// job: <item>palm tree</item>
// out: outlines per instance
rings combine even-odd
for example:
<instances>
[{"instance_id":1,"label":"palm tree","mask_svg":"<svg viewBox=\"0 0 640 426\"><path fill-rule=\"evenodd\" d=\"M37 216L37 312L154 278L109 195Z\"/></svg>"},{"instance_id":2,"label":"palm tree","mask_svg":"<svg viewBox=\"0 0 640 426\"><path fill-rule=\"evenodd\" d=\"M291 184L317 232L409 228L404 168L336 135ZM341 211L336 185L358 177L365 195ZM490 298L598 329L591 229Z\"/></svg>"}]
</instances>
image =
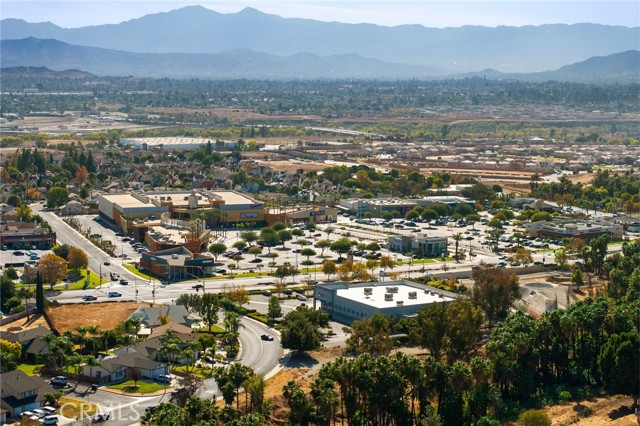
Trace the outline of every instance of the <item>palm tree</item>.
<instances>
[{"instance_id":1,"label":"palm tree","mask_svg":"<svg viewBox=\"0 0 640 426\"><path fill-rule=\"evenodd\" d=\"M99 325L90 325L85 327L88 334L91 335L92 339L90 339L92 346L93 355L95 358L96 354L96 337L98 336L100 328Z\"/></svg>"},{"instance_id":2,"label":"palm tree","mask_svg":"<svg viewBox=\"0 0 640 426\"><path fill-rule=\"evenodd\" d=\"M265 382L263 376L255 374L253 374L247 378L244 383L245 390L249 393L250 397L250 406L248 412L257 412L262 413L263 404L264 398L265 386Z\"/></svg>"},{"instance_id":3,"label":"palm tree","mask_svg":"<svg viewBox=\"0 0 640 426\"><path fill-rule=\"evenodd\" d=\"M332 380L320 378L318 378L311 384L311 395L316 405L316 414L319 426L329 426L331 421L334 419L335 413L338 406L338 401L339 397Z\"/></svg>"},{"instance_id":4,"label":"palm tree","mask_svg":"<svg viewBox=\"0 0 640 426\"><path fill-rule=\"evenodd\" d=\"M198 352L202 350L202 345L197 339L188 343L186 348L181 352L181 357L187 360L186 369L187 374L189 374L189 364L195 368L195 363Z\"/></svg>"},{"instance_id":5,"label":"palm tree","mask_svg":"<svg viewBox=\"0 0 640 426\"><path fill-rule=\"evenodd\" d=\"M92 356L86 356L85 358L85 362L88 367L90 368L90 373L88 374L92 377L93 377L92 372L93 374L93 367L101 365L101 364L97 359L96 357Z\"/></svg>"},{"instance_id":6,"label":"palm tree","mask_svg":"<svg viewBox=\"0 0 640 426\"><path fill-rule=\"evenodd\" d=\"M454 256L457 262L459 262L458 253L459 247L459 243L463 238L463 234L461 233L457 233L453 235L453 238L455 242L455 256Z\"/></svg>"},{"instance_id":7,"label":"palm tree","mask_svg":"<svg viewBox=\"0 0 640 426\"><path fill-rule=\"evenodd\" d=\"M235 334L239 333L239 328L244 326L239 319L239 315L235 312L231 311L225 313L224 325L226 331Z\"/></svg>"},{"instance_id":8,"label":"palm tree","mask_svg":"<svg viewBox=\"0 0 640 426\"><path fill-rule=\"evenodd\" d=\"M241 387L246 380L250 377L253 372L251 368L243 365L238 362L235 362L228 366L227 373L229 378L235 389L236 393L236 409L239 410L239 392ZM245 403L246 405L246 398Z\"/></svg>"},{"instance_id":9,"label":"palm tree","mask_svg":"<svg viewBox=\"0 0 640 426\"><path fill-rule=\"evenodd\" d=\"M79 374L80 367L84 360L84 357L78 353L74 353L71 355L66 357L66 363L74 368L74 370L75 374Z\"/></svg>"}]
</instances>

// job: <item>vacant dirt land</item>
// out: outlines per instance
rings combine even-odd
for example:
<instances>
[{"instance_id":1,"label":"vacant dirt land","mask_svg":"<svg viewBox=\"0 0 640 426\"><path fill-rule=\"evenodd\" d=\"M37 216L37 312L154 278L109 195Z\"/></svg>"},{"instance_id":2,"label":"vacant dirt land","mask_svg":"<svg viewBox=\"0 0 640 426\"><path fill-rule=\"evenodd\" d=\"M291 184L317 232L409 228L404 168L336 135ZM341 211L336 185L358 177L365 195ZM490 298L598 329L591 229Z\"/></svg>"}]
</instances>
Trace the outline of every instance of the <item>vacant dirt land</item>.
<instances>
[{"instance_id":1,"label":"vacant dirt land","mask_svg":"<svg viewBox=\"0 0 640 426\"><path fill-rule=\"evenodd\" d=\"M142 304L134 302L116 302L110 303L72 304L48 307L46 312L54 328L60 333L68 330L70 331L80 326L97 325L103 330L107 330L114 329L118 323L128 318Z\"/></svg>"},{"instance_id":2,"label":"vacant dirt land","mask_svg":"<svg viewBox=\"0 0 640 426\"><path fill-rule=\"evenodd\" d=\"M633 402L631 397L618 396L610 398L596 398L592 400L555 406L547 408L547 412L551 418L553 426L562 426L566 425L581 426L637 426L638 422L631 408Z\"/></svg>"}]
</instances>

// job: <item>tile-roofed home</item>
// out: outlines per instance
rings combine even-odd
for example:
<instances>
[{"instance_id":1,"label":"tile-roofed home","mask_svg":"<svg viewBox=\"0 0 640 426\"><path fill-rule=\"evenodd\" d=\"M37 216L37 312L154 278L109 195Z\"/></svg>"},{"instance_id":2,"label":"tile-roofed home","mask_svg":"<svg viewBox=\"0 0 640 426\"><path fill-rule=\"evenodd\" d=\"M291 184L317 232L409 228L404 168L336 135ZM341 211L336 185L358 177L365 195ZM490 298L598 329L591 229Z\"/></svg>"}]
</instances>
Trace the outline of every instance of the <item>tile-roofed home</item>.
<instances>
[{"instance_id":1,"label":"tile-roofed home","mask_svg":"<svg viewBox=\"0 0 640 426\"><path fill-rule=\"evenodd\" d=\"M165 305L161 306L147 307L143 306L137 309L130 317L134 317L141 318L142 322L151 328L152 328L162 325L161 319L161 315L170 318L170 323L177 323L183 325L190 326L191 322L188 311L184 305Z\"/></svg>"},{"instance_id":2,"label":"tile-roofed home","mask_svg":"<svg viewBox=\"0 0 640 426\"><path fill-rule=\"evenodd\" d=\"M22 351L21 356L24 357L30 352L29 348L38 342L36 346L41 348L39 352L34 352L35 348L31 353L40 353L43 347L43 343L46 347L46 344L42 338L52 333L50 330L40 324L38 327L33 328L17 332L0 332L0 338L12 342L20 343L22 347Z\"/></svg>"},{"instance_id":3,"label":"tile-roofed home","mask_svg":"<svg viewBox=\"0 0 640 426\"><path fill-rule=\"evenodd\" d=\"M101 383L120 381L126 379L127 369L132 368L136 368L140 371L143 378L152 379L163 374L168 374L168 365L162 362L156 361L145 356L141 353L135 352L133 353L106 358L102 361L101 366L95 367L83 366L83 374L88 376L98 378Z\"/></svg>"},{"instance_id":4,"label":"tile-roofed home","mask_svg":"<svg viewBox=\"0 0 640 426\"><path fill-rule=\"evenodd\" d=\"M0 383L2 384L0 394L1 395L0 408L9 411L14 418L23 412L39 408L44 405L45 399L44 394L55 390L41 378L36 376L29 376L18 370L0 374Z\"/></svg>"}]
</instances>

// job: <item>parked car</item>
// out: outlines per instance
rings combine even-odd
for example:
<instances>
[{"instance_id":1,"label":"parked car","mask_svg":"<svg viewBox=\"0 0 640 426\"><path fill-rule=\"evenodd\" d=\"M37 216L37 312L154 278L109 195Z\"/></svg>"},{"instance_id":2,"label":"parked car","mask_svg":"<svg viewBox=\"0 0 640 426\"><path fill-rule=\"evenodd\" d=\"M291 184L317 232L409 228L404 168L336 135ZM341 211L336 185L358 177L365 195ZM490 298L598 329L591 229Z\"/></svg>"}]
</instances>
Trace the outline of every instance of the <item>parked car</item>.
<instances>
[{"instance_id":1,"label":"parked car","mask_svg":"<svg viewBox=\"0 0 640 426\"><path fill-rule=\"evenodd\" d=\"M265 296L271 296L272 294L272 292L268 290L265 290L261 293Z\"/></svg>"},{"instance_id":2,"label":"parked car","mask_svg":"<svg viewBox=\"0 0 640 426\"><path fill-rule=\"evenodd\" d=\"M44 418L47 414L44 410L40 409L34 409L32 412L37 416L40 418Z\"/></svg>"},{"instance_id":3,"label":"parked car","mask_svg":"<svg viewBox=\"0 0 640 426\"><path fill-rule=\"evenodd\" d=\"M171 383L171 376L169 375L158 375L154 380L161 383Z\"/></svg>"},{"instance_id":4,"label":"parked car","mask_svg":"<svg viewBox=\"0 0 640 426\"><path fill-rule=\"evenodd\" d=\"M50 384L53 385L60 385L65 386L68 382L68 378L65 376L55 376L50 380Z\"/></svg>"},{"instance_id":5,"label":"parked car","mask_svg":"<svg viewBox=\"0 0 640 426\"><path fill-rule=\"evenodd\" d=\"M122 295L121 293L114 291L112 291L108 293L108 297L110 298L121 297Z\"/></svg>"},{"instance_id":6,"label":"parked car","mask_svg":"<svg viewBox=\"0 0 640 426\"><path fill-rule=\"evenodd\" d=\"M102 263L106 266L110 266L110 262L109 261L105 261Z\"/></svg>"},{"instance_id":7,"label":"parked car","mask_svg":"<svg viewBox=\"0 0 640 426\"><path fill-rule=\"evenodd\" d=\"M56 415L50 415L46 416L42 419L40 421L41 424L46 425L57 425L58 423L58 416Z\"/></svg>"},{"instance_id":8,"label":"parked car","mask_svg":"<svg viewBox=\"0 0 640 426\"><path fill-rule=\"evenodd\" d=\"M152 405L154 406L149 406L145 408L145 412L152 413L156 411L157 407L157 405Z\"/></svg>"},{"instance_id":9,"label":"parked car","mask_svg":"<svg viewBox=\"0 0 640 426\"><path fill-rule=\"evenodd\" d=\"M53 407L49 406L45 406L41 408L47 415L51 415L56 414L57 410Z\"/></svg>"},{"instance_id":10,"label":"parked car","mask_svg":"<svg viewBox=\"0 0 640 426\"><path fill-rule=\"evenodd\" d=\"M275 338L271 335L267 334L263 334L262 336L261 334L261 340L266 341L273 341L274 339Z\"/></svg>"},{"instance_id":11,"label":"parked car","mask_svg":"<svg viewBox=\"0 0 640 426\"><path fill-rule=\"evenodd\" d=\"M297 300L302 301L307 301L307 297L303 295L298 295L296 298Z\"/></svg>"},{"instance_id":12,"label":"parked car","mask_svg":"<svg viewBox=\"0 0 640 426\"><path fill-rule=\"evenodd\" d=\"M282 292L286 295L292 295L293 293L294 292L290 289L286 289Z\"/></svg>"},{"instance_id":13,"label":"parked car","mask_svg":"<svg viewBox=\"0 0 640 426\"><path fill-rule=\"evenodd\" d=\"M97 413L91 417L92 424L93 423L100 423L108 421L110 417L110 414L106 413Z\"/></svg>"}]
</instances>

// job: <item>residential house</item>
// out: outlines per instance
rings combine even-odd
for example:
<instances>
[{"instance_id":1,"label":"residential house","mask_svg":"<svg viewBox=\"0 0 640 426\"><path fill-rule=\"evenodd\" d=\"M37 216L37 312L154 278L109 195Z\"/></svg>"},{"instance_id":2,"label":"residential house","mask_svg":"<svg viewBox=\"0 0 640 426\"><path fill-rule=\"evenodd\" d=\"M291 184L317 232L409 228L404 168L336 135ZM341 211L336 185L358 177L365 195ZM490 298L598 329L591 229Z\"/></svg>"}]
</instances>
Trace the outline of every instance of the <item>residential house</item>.
<instances>
[{"instance_id":1,"label":"residential house","mask_svg":"<svg viewBox=\"0 0 640 426\"><path fill-rule=\"evenodd\" d=\"M43 338L52 332L44 326L40 325L38 327L18 332L0 332L0 339L7 340L7 341L20 343L22 347L21 354L21 358L24 359L35 360L35 356L40 352L47 353L47 345Z\"/></svg>"},{"instance_id":2,"label":"residential house","mask_svg":"<svg viewBox=\"0 0 640 426\"><path fill-rule=\"evenodd\" d=\"M94 378L101 383L109 383L127 380L127 370L134 367L140 371L142 377L151 380L163 374L168 374L168 364L153 360L145 356L141 353L134 352L118 356L114 356L103 359L100 366L83 366L82 371L83 375Z\"/></svg>"},{"instance_id":3,"label":"residential house","mask_svg":"<svg viewBox=\"0 0 640 426\"><path fill-rule=\"evenodd\" d=\"M17 417L23 412L33 410L41 407L45 404L45 399L44 395L49 392L54 392L54 389L41 378L37 376L29 376L18 370L0 374L1 394L0 408L9 412L10 416Z\"/></svg>"},{"instance_id":4,"label":"residential house","mask_svg":"<svg viewBox=\"0 0 640 426\"><path fill-rule=\"evenodd\" d=\"M169 318L171 323L176 323L190 327L191 323L190 314L184 305L165 305L163 306L142 306L133 313L131 314L130 318L140 318L143 324L151 328L157 327L163 325L162 317Z\"/></svg>"}]
</instances>

